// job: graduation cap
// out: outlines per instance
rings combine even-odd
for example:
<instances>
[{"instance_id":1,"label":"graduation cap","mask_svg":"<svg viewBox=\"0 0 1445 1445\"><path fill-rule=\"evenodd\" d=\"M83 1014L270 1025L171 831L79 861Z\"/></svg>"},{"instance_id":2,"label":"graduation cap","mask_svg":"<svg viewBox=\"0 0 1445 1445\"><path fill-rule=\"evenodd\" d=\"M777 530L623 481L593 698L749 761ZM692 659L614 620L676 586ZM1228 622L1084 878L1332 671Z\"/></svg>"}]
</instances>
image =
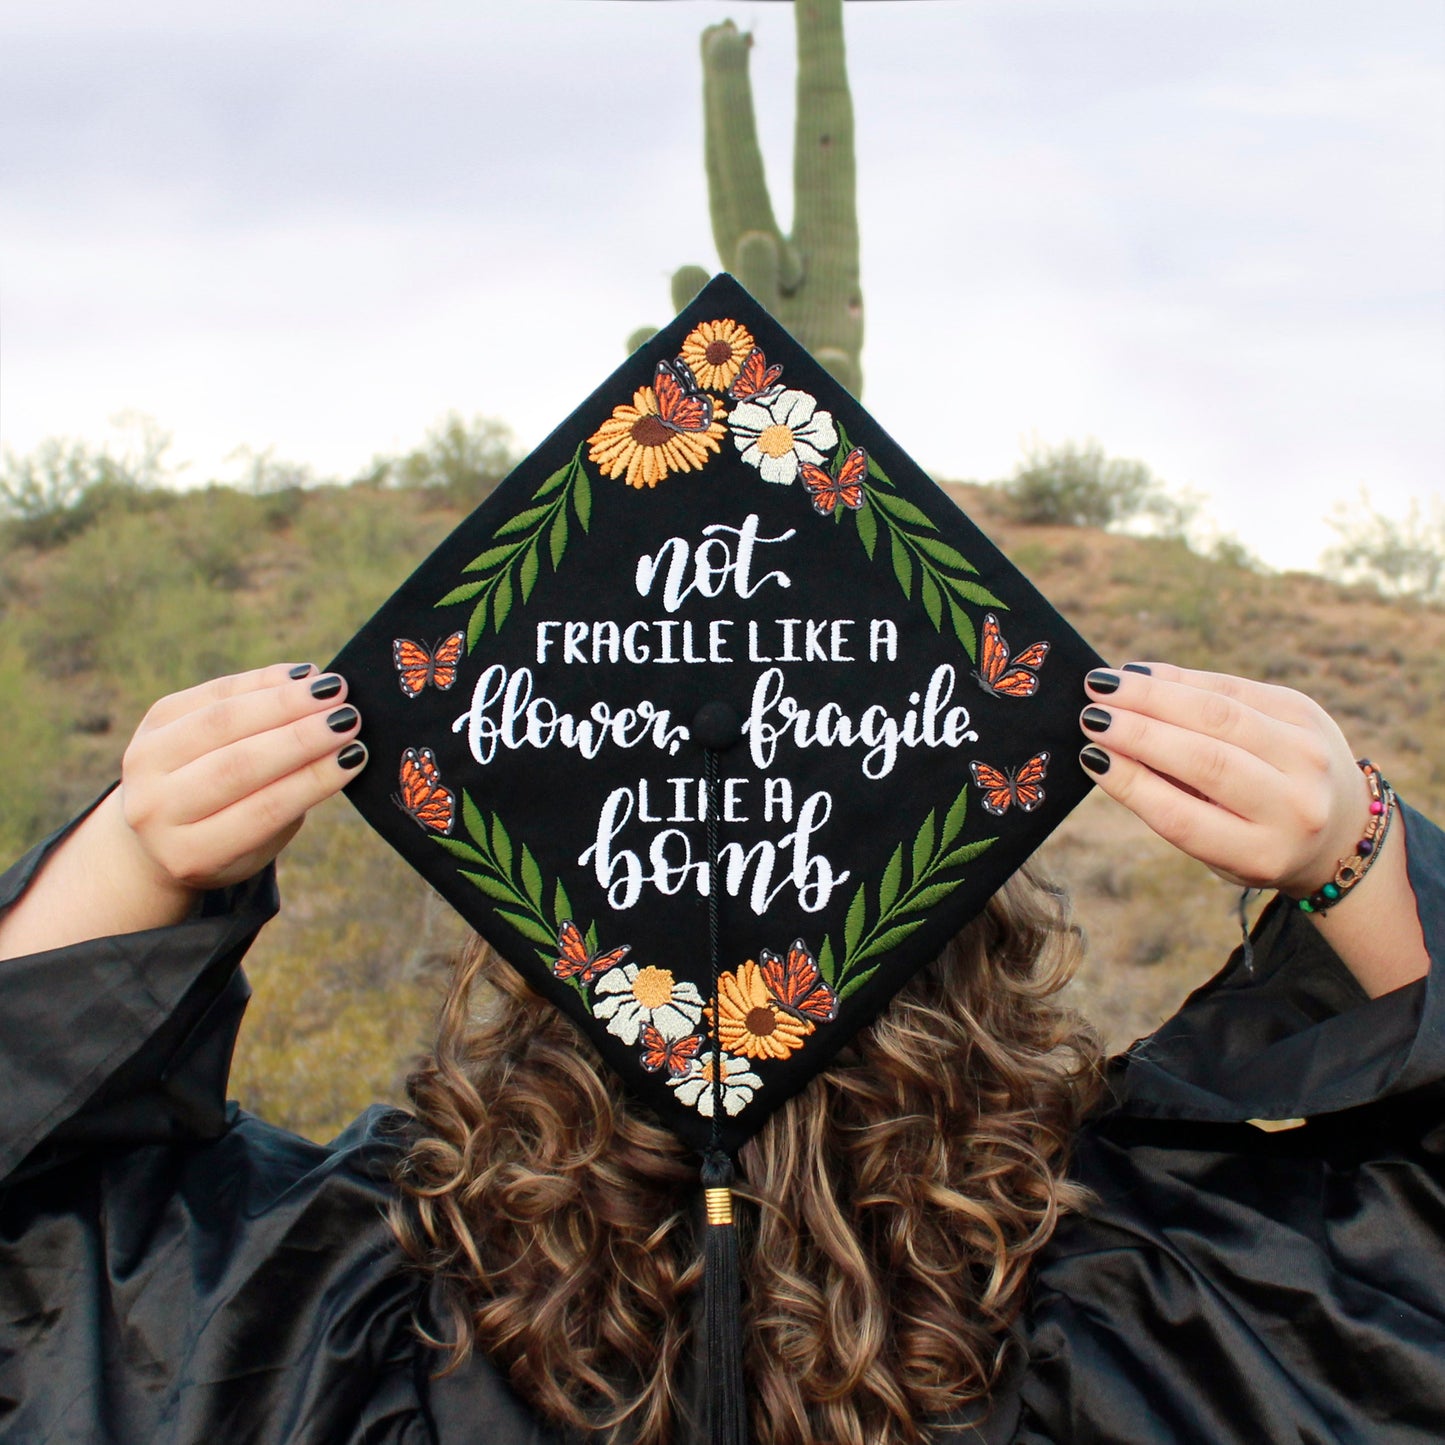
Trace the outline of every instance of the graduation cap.
<instances>
[{"instance_id":1,"label":"graduation cap","mask_svg":"<svg viewBox=\"0 0 1445 1445\"><path fill-rule=\"evenodd\" d=\"M714 1440L743 1439L730 1183L733 1155L776 1108L805 1085L986 902L1089 790L1076 758L1082 677L1100 658L879 426L730 276L722 275L605 381L427 559L333 661L361 714L371 763L346 791L370 824L595 1045L636 1096L701 1157L708 1194L707 1284Z\"/></svg>"}]
</instances>

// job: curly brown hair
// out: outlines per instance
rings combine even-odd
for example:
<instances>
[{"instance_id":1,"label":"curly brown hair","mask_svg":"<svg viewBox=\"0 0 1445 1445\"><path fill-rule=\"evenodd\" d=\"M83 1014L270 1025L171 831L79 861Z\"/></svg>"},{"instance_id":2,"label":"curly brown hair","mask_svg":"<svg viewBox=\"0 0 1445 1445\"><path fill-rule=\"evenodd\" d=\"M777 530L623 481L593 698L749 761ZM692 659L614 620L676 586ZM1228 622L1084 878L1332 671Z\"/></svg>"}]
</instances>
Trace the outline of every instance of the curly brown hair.
<instances>
[{"instance_id":1,"label":"curly brown hair","mask_svg":"<svg viewBox=\"0 0 1445 1445\"><path fill-rule=\"evenodd\" d=\"M928 1440L928 1424L986 1398L999 1374L1030 1261L1083 1193L1062 1174L1070 1137L1098 1089L1099 1045L1086 1025L1056 1000L1080 949L1061 897L1026 872L1017 876L808 1088L785 1104L741 1151L738 1195L754 1204L741 1236L752 1438L760 1445L877 1445ZM451 1363L480 1346L516 1387L547 1421L645 1445L677 1439L691 1359L701 1264L697 1159L629 1097L580 1033L479 939L465 951L443 1011L436 1050L408 1081L420 1133L402 1164L392 1222L409 1255L448 1285ZM478 1008L472 996L481 983L493 985Z\"/></svg>"}]
</instances>

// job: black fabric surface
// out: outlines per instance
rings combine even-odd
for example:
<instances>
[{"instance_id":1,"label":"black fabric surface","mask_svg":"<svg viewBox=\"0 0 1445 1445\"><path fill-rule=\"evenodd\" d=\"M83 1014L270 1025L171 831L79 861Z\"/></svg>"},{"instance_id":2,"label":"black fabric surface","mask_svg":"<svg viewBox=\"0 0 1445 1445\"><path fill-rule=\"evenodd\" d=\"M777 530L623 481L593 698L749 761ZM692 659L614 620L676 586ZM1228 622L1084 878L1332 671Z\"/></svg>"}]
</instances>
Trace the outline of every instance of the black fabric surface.
<instances>
[{"instance_id":1,"label":"black fabric surface","mask_svg":"<svg viewBox=\"0 0 1445 1445\"><path fill-rule=\"evenodd\" d=\"M549 1445L559 1438L536 1424L483 1357L434 1382L435 1356L417 1342L413 1325L438 1319L430 1287L403 1263L384 1217L391 1171L410 1125L404 1113L373 1108L327 1147L305 1142L222 1103L232 1040L246 996L237 961L277 903L268 874L208 899L199 916L178 926L0 963L0 1441L222 1443L406 1442L410 1445ZM1080 1138L1075 1170L1099 1198L1089 1215L1065 1221L1036 1273L1022 1356L985 1429L946 1437L1032 1445L1149 1442L1424 1442L1445 1439L1445 1014L1440 983L1445 930L1445 837L1406 809L1412 876L1435 966L1430 979L1371 1002L1303 920L1277 909L1257 929L1254 972L1235 960L1164 1028L1114 1064L1112 1101ZM0 878L0 907L13 902L44 858L45 844ZM1241 1120L1300 1116L1308 1125L1268 1135Z\"/></svg>"}]
</instances>

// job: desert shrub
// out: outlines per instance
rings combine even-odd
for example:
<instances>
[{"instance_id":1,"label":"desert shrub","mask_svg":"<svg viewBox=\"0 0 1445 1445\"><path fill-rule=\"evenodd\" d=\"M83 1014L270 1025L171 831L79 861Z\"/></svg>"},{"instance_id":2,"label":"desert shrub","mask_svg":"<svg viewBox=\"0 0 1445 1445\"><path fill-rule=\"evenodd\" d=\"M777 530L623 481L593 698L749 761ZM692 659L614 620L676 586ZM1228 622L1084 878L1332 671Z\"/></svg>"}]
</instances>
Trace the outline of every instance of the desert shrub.
<instances>
[{"instance_id":1,"label":"desert shrub","mask_svg":"<svg viewBox=\"0 0 1445 1445\"><path fill-rule=\"evenodd\" d=\"M1354 508L1339 507L1327 521L1341 538L1340 544L1324 553L1322 567L1346 580L1370 585L1386 597L1408 598L1435 603L1445 602L1445 505L1436 499L1427 515L1414 500L1404 518L1398 519L1375 511L1364 493Z\"/></svg>"},{"instance_id":2,"label":"desert shrub","mask_svg":"<svg viewBox=\"0 0 1445 1445\"><path fill-rule=\"evenodd\" d=\"M479 504L516 463L511 431L498 421L477 414L469 421L452 411L428 433L421 446L398 458L379 457L358 481L364 485L389 485L403 489L429 491L449 504L470 508Z\"/></svg>"},{"instance_id":3,"label":"desert shrub","mask_svg":"<svg viewBox=\"0 0 1445 1445\"><path fill-rule=\"evenodd\" d=\"M1166 535L1180 535L1195 511L1191 502L1172 496L1142 461L1108 458L1099 442L1090 440L1081 445L1070 441L1058 447L1034 449L1002 488L1012 520L1028 524L1083 526L1106 528L1141 522Z\"/></svg>"}]
</instances>

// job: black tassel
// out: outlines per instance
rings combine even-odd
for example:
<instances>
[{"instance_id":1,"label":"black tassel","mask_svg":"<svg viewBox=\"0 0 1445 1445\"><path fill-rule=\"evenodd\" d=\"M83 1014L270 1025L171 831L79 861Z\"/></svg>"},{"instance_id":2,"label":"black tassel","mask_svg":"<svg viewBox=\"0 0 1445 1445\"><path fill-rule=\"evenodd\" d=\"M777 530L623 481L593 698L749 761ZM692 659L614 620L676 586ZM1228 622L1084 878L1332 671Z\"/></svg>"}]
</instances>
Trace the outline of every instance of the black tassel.
<instances>
[{"instance_id":1,"label":"black tassel","mask_svg":"<svg viewBox=\"0 0 1445 1445\"><path fill-rule=\"evenodd\" d=\"M708 1151L701 1172L707 1208L704 1293L707 1376L705 1386L709 1445L748 1445L747 1406L743 1372L742 1295L738 1240L733 1218L732 1183L735 1175L731 1159L722 1151Z\"/></svg>"}]
</instances>

